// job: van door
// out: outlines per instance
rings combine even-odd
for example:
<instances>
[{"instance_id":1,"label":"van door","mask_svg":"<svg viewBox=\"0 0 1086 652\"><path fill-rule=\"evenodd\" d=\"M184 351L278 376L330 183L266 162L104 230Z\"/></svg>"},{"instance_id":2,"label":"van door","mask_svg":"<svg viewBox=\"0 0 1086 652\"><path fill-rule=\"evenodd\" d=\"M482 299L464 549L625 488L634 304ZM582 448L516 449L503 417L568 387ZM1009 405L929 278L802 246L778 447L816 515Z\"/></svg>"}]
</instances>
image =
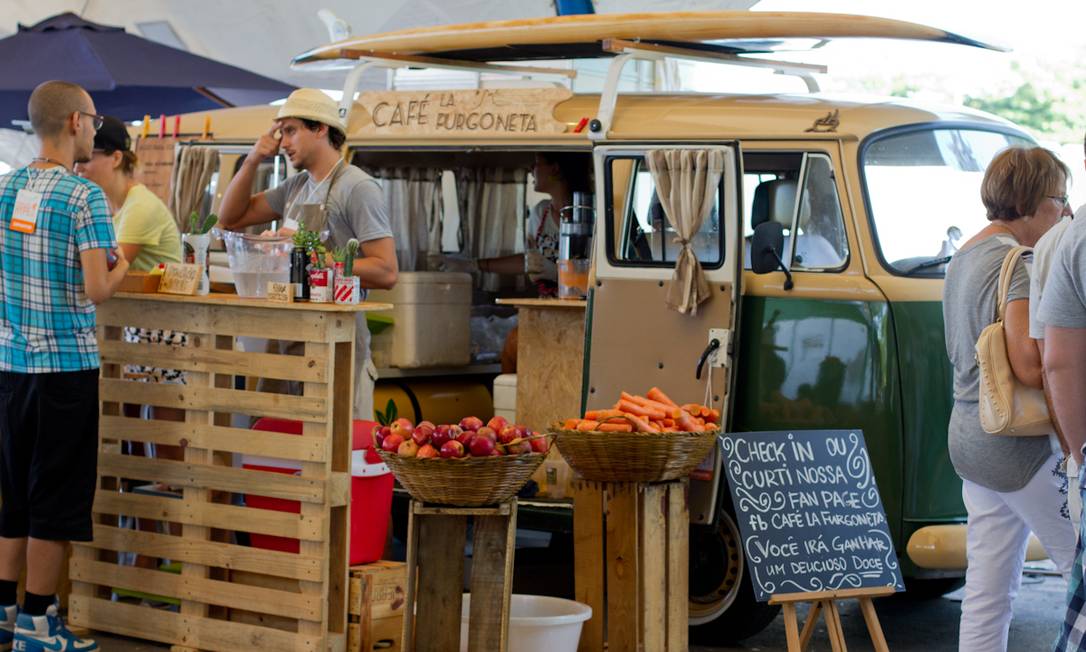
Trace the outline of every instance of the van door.
<instances>
[{"instance_id":1,"label":"van door","mask_svg":"<svg viewBox=\"0 0 1086 652\"><path fill-rule=\"evenodd\" d=\"M597 198L595 283L588 304L583 398L587 409L610 407L622 390L640 394L657 385L679 402L702 402L711 381L710 402L727 416L731 366L704 369L700 381L695 374L696 364L713 337L722 345L717 357L723 364L730 360L730 343L734 338L741 266L740 191L741 166L738 143L680 146L661 144L651 148L690 149L709 147L725 149L725 168L718 188L715 205L691 243L712 289L710 298L697 307L696 314L681 314L665 305L666 287L672 277L679 246L658 199L645 156L649 146L602 146L595 149ZM706 523L714 512L716 468L709 467L691 487L691 521Z\"/></svg>"}]
</instances>

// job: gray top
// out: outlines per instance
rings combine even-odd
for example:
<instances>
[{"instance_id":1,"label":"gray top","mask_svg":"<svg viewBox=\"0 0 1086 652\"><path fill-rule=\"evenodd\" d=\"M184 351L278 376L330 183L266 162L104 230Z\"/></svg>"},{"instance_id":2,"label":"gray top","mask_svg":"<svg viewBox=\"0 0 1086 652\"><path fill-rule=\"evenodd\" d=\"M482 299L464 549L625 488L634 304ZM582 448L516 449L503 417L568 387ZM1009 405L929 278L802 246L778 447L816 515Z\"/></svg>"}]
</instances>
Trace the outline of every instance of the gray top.
<instances>
[{"instance_id":1,"label":"gray top","mask_svg":"<svg viewBox=\"0 0 1086 652\"><path fill-rule=\"evenodd\" d=\"M1065 328L1086 328L1086 241L1086 218L1072 220L1067 228L1053 259L1043 298L1039 306L1038 318L1044 325Z\"/></svg>"},{"instance_id":2,"label":"gray top","mask_svg":"<svg viewBox=\"0 0 1086 652\"><path fill-rule=\"evenodd\" d=\"M1022 489L1053 452L1047 437L1014 437L990 435L982 429L979 419L979 373L975 357L975 345L982 330L996 319L998 282L1003 260L1015 242L1009 238L998 236L987 238L955 254L946 272L943 301L946 347L953 369L954 404L948 430L948 447L952 463L959 476L994 491L1009 492ZM1012 276L1007 302L1029 299L1029 275L1027 267L1020 261Z\"/></svg>"},{"instance_id":3,"label":"gray top","mask_svg":"<svg viewBox=\"0 0 1086 652\"><path fill-rule=\"evenodd\" d=\"M1044 323L1038 318L1039 308L1043 300L1045 284L1049 275L1053 260L1071 219L1063 218L1039 239L1034 247L1031 275L1029 317L1029 334L1032 339L1044 340Z\"/></svg>"}]
</instances>

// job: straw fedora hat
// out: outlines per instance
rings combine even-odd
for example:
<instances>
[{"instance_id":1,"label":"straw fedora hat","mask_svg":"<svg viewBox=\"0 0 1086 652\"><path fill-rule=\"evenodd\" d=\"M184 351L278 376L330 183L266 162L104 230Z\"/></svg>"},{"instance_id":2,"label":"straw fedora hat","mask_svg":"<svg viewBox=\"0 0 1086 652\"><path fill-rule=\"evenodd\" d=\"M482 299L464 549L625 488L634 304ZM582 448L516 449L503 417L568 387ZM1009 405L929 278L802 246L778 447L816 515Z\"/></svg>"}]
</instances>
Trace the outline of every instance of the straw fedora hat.
<instances>
[{"instance_id":1,"label":"straw fedora hat","mask_svg":"<svg viewBox=\"0 0 1086 652\"><path fill-rule=\"evenodd\" d=\"M292 92L278 111L277 119L294 118L312 120L346 131L346 125L344 120L340 118L338 104L327 95L318 89L301 88Z\"/></svg>"}]
</instances>

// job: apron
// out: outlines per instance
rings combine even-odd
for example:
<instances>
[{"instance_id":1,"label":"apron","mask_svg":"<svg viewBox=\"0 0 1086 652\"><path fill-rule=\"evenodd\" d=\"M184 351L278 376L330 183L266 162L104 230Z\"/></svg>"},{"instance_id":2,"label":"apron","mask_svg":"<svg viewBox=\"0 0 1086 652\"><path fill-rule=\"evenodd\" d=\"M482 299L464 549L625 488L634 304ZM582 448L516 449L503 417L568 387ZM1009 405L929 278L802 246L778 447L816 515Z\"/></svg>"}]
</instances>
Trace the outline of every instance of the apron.
<instances>
[{"instance_id":1,"label":"apron","mask_svg":"<svg viewBox=\"0 0 1086 652\"><path fill-rule=\"evenodd\" d=\"M320 234L331 234L328 225L328 201L335 183L347 168L342 159L326 179L328 186L320 203L312 203L313 195L319 193L324 181L311 188L309 183L302 184L288 195L283 218L288 224L292 221ZM354 359L354 374L353 419L374 420L373 393L378 374L370 358L368 350L361 350L364 340L356 334L356 349ZM257 391L301 395L302 389L300 382L261 378L257 384ZM294 355L304 355L304 343L270 339L267 343L267 352ZM358 314L362 317L356 319L356 328L367 328L363 312Z\"/></svg>"}]
</instances>

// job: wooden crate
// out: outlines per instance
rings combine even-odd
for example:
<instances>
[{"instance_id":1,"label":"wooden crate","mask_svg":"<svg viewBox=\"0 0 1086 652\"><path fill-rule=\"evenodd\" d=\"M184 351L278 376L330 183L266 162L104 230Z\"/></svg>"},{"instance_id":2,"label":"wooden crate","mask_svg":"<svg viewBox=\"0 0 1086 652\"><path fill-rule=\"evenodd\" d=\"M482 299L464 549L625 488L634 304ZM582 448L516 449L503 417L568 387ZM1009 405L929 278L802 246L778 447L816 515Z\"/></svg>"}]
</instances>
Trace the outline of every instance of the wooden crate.
<instances>
[{"instance_id":1,"label":"wooden crate","mask_svg":"<svg viewBox=\"0 0 1086 652\"><path fill-rule=\"evenodd\" d=\"M373 650L384 650L400 652L402 645L403 612L406 599L406 566L403 562L379 561L375 563L352 567L350 571L348 598L348 652L369 652Z\"/></svg>"},{"instance_id":2,"label":"wooden crate","mask_svg":"<svg viewBox=\"0 0 1086 652\"><path fill-rule=\"evenodd\" d=\"M583 626L579 649L583 652L601 652L605 650L651 650L661 652L685 652L688 646L688 580L689 516L687 498L688 483L684 480L663 483L607 483L576 481L573 486L574 506L574 555L576 600L592 607L592 618Z\"/></svg>"},{"instance_id":3,"label":"wooden crate","mask_svg":"<svg viewBox=\"0 0 1086 652\"><path fill-rule=\"evenodd\" d=\"M352 307L323 304L276 304L233 296L178 297L161 295L121 295L97 308L98 336L102 359L99 482L94 504L94 542L74 546L71 565L70 621L77 626L172 644L175 650L341 651L346 649L351 419L355 320ZM189 347L125 343L119 335L121 326L179 330L189 334ZM142 383L122 377L125 363L186 370L187 385ZM305 342L303 356L235 351L235 338L244 336ZM180 599L180 613L109 600L113 586ZM259 376L300 383L303 396L279 395L236 389L236 376ZM235 532L277 535L302 541L298 555L237 545ZM290 460L302 468L296 476L233 467L235 453ZM241 507L232 502L233 494L249 494L301 501L300 515ZM121 440L183 447L183 462L119 454ZM181 562L180 575L116 564L117 552L132 552ZM124 403L178 408L185 411L184 422L142 420L124 416ZM302 437L247 429L249 419L263 416L304 420ZM180 534L145 532L118 527L122 515L180 524ZM134 494L121 489L131 481L162 482L181 489L181 499ZM243 611L255 616L244 622L230 616ZM260 577L288 584L270 588Z\"/></svg>"},{"instance_id":4,"label":"wooden crate","mask_svg":"<svg viewBox=\"0 0 1086 652\"><path fill-rule=\"evenodd\" d=\"M468 628L468 652L509 652L508 633L515 547L517 503L514 499L494 506L467 508L425 505L414 500L410 502L407 562L407 595L403 615L403 648L412 652L449 652L460 649L461 614L465 567L464 551L469 518L473 519L473 550L470 584L471 599Z\"/></svg>"}]
</instances>

